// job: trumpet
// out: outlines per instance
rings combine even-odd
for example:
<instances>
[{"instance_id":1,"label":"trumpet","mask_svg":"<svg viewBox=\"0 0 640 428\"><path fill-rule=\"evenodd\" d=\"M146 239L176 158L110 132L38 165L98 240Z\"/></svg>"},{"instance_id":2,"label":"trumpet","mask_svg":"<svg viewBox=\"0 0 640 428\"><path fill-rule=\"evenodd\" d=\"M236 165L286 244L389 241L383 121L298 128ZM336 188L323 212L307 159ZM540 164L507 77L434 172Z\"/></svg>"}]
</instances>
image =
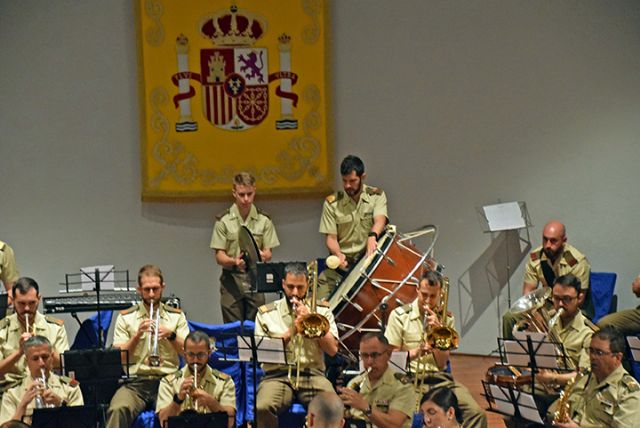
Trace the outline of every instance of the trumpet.
<instances>
[{"instance_id":1,"label":"trumpet","mask_svg":"<svg viewBox=\"0 0 640 428\"><path fill-rule=\"evenodd\" d=\"M154 317L154 304L151 300L150 306L149 317L152 321L152 330L148 336L147 341L149 353L148 362L150 367L159 367L161 362L159 351L159 347L158 343L159 337L160 313L160 308L158 307L155 312L155 320Z\"/></svg>"},{"instance_id":2,"label":"trumpet","mask_svg":"<svg viewBox=\"0 0 640 428\"><path fill-rule=\"evenodd\" d=\"M35 327L35 318L34 320L30 327L29 318L29 313L25 313L25 332L34 335L36 334Z\"/></svg>"},{"instance_id":3,"label":"trumpet","mask_svg":"<svg viewBox=\"0 0 640 428\"><path fill-rule=\"evenodd\" d=\"M51 408L55 405L45 403L43 396L43 391L48 389L47 379L46 378L46 374L44 368L40 368L41 376L36 379L42 386L38 386L38 393L35 397L35 408L39 409L46 408Z\"/></svg>"},{"instance_id":4,"label":"trumpet","mask_svg":"<svg viewBox=\"0 0 640 428\"><path fill-rule=\"evenodd\" d=\"M190 393L187 396L185 400L184 409L180 414L199 413L206 413L206 408L201 409L198 402L192 397L191 393L198 388L198 367L195 362L192 366L194 381L193 385L190 389Z\"/></svg>"}]
</instances>

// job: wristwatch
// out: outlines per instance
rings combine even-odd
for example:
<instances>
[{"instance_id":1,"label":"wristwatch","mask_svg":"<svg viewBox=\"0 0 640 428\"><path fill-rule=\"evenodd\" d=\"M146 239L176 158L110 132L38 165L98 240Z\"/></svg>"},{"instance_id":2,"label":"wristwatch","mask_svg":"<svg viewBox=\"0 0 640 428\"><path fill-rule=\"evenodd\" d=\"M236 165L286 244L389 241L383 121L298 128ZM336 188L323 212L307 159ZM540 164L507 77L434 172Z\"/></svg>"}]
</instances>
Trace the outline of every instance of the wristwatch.
<instances>
[{"instance_id":1,"label":"wristwatch","mask_svg":"<svg viewBox=\"0 0 640 428\"><path fill-rule=\"evenodd\" d=\"M363 411L364 415L368 418L370 418L372 414L372 408L370 404L366 407L368 408Z\"/></svg>"},{"instance_id":2,"label":"wristwatch","mask_svg":"<svg viewBox=\"0 0 640 428\"><path fill-rule=\"evenodd\" d=\"M170 341L174 341L176 339L177 335L175 331L174 331L166 338Z\"/></svg>"},{"instance_id":3,"label":"wristwatch","mask_svg":"<svg viewBox=\"0 0 640 428\"><path fill-rule=\"evenodd\" d=\"M378 235L375 231L371 231L368 233L368 237L375 237L377 241L378 237Z\"/></svg>"},{"instance_id":4,"label":"wristwatch","mask_svg":"<svg viewBox=\"0 0 640 428\"><path fill-rule=\"evenodd\" d=\"M179 405L180 405L186 400L182 399L184 400L179 399L179 398L177 394L178 393L174 393L173 398L173 402L174 402Z\"/></svg>"}]
</instances>

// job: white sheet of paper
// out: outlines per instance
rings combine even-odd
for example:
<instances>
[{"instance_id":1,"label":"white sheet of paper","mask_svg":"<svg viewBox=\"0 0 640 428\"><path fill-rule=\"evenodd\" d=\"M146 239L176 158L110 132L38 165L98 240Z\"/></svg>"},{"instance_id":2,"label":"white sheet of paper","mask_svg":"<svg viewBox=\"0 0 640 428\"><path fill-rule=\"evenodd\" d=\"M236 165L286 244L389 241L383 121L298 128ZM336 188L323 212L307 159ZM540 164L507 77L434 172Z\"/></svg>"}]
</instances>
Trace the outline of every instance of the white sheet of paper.
<instances>
[{"instance_id":1,"label":"white sheet of paper","mask_svg":"<svg viewBox=\"0 0 640 428\"><path fill-rule=\"evenodd\" d=\"M393 351L390 358L389 364L391 368L394 372L405 373L407 369L409 358L409 353L406 351Z\"/></svg>"},{"instance_id":2,"label":"white sheet of paper","mask_svg":"<svg viewBox=\"0 0 640 428\"><path fill-rule=\"evenodd\" d=\"M632 353L632 357L635 362L640 361L640 338L635 336L627 336L627 340Z\"/></svg>"},{"instance_id":3,"label":"white sheet of paper","mask_svg":"<svg viewBox=\"0 0 640 428\"><path fill-rule=\"evenodd\" d=\"M542 420L532 395L524 392L519 395L518 400L518 405L520 412L521 416L526 419L536 423L543 424Z\"/></svg>"},{"instance_id":4,"label":"white sheet of paper","mask_svg":"<svg viewBox=\"0 0 640 428\"><path fill-rule=\"evenodd\" d=\"M114 265L101 265L99 266L84 267L80 268L82 288L83 291L91 291L95 289L95 271L97 268L99 272L100 286L100 290L114 290L115 284Z\"/></svg>"},{"instance_id":5,"label":"white sheet of paper","mask_svg":"<svg viewBox=\"0 0 640 428\"><path fill-rule=\"evenodd\" d=\"M485 206L483 208L485 216L488 222L489 230L493 232L507 230L512 230L526 227L525 221L523 218L521 210L518 202L509 202L507 203L503 203Z\"/></svg>"},{"instance_id":6,"label":"white sheet of paper","mask_svg":"<svg viewBox=\"0 0 640 428\"><path fill-rule=\"evenodd\" d=\"M546 340L547 337L545 333L535 332L521 331L517 331L513 333L514 338L522 341L526 341L527 340L527 336L530 336L533 342L542 342L540 341Z\"/></svg>"},{"instance_id":7,"label":"white sheet of paper","mask_svg":"<svg viewBox=\"0 0 640 428\"><path fill-rule=\"evenodd\" d=\"M237 335L238 351L238 355L239 353L238 359L241 361L247 362L251 361L252 357L252 351L250 343L251 343L249 337L245 336Z\"/></svg>"},{"instance_id":8,"label":"white sheet of paper","mask_svg":"<svg viewBox=\"0 0 640 428\"><path fill-rule=\"evenodd\" d=\"M557 349L553 343L545 342L540 345L536 352L536 365L541 368L550 369L555 369L559 368L558 364L557 355Z\"/></svg>"},{"instance_id":9,"label":"white sheet of paper","mask_svg":"<svg viewBox=\"0 0 640 428\"><path fill-rule=\"evenodd\" d=\"M515 413L514 407L509 397L505 393L498 385L490 384L490 391L495 400L495 407L497 411L510 415L514 415Z\"/></svg>"},{"instance_id":10,"label":"white sheet of paper","mask_svg":"<svg viewBox=\"0 0 640 428\"><path fill-rule=\"evenodd\" d=\"M503 342L506 355L507 364L518 367L525 367L529 366L530 360L529 356L525 349L523 349L518 342L511 340L506 340Z\"/></svg>"},{"instance_id":11,"label":"white sheet of paper","mask_svg":"<svg viewBox=\"0 0 640 428\"><path fill-rule=\"evenodd\" d=\"M257 356L258 362L263 363L286 364L284 349L284 344L282 338L272 338L264 336L256 336L255 339L257 347ZM249 361L251 358L252 349L241 349L239 351L239 358L243 361ZM241 340L240 335L237 339ZM240 340L238 343L241 344Z\"/></svg>"}]
</instances>

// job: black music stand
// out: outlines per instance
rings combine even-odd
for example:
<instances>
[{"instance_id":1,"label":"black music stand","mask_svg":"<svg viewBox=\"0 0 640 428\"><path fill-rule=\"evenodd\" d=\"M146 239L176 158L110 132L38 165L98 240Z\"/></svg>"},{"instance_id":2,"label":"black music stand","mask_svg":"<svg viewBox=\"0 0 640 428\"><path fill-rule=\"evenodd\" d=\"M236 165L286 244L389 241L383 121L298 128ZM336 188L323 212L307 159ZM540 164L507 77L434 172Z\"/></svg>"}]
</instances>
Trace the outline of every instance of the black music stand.
<instances>
[{"instance_id":1,"label":"black music stand","mask_svg":"<svg viewBox=\"0 0 640 428\"><path fill-rule=\"evenodd\" d=\"M96 407L86 406L68 406L53 408L34 409L31 426L39 428L94 428L96 425Z\"/></svg>"},{"instance_id":2,"label":"black music stand","mask_svg":"<svg viewBox=\"0 0 640 428\"><path fill-rule=\"evenodd\" d=\"M185 414L177 416L168 417L168 428L215 428L226 427L228 423L228 415L224 412L215 412L217 413L196 414L198 413L190 414Z\"/></svg>"},{"instance_id":3,"label":"black music stand","mask_svg":"<svg viewBox=\"0 0 640 428\"><path fill-rule=\"evenodd\" d=\"M542 425L544 424L544 416L536 403L534 396L530 393L524 392L511 387L488 383L484 380L481 381L484 389L484 395L489 405L488 410L497 413L516 418L517 419L522 419Z\"/></svg>"}]
</instances>

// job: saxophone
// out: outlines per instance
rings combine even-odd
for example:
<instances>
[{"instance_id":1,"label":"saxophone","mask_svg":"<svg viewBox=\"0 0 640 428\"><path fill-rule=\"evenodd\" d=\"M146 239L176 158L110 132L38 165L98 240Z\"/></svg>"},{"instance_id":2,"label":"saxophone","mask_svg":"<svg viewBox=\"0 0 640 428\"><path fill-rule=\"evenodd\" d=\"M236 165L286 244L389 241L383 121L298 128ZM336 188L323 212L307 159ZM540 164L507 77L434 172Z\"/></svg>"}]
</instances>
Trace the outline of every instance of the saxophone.
<instances>
[{"instance_id":1,"label":"saxophone","mask_svg":"<svg viewBox=\"0 0 640 428\"><path fill-rule=\"evenodd\" d=\"M570 417L570 406L569 399L574 388L577 383L587 374L587 370L579 370L573 378L569 380L564 389L561 393L557 408L553 415L553 424L561 423L565 423L569 421Z\"/></svg>"}]
</instances>

